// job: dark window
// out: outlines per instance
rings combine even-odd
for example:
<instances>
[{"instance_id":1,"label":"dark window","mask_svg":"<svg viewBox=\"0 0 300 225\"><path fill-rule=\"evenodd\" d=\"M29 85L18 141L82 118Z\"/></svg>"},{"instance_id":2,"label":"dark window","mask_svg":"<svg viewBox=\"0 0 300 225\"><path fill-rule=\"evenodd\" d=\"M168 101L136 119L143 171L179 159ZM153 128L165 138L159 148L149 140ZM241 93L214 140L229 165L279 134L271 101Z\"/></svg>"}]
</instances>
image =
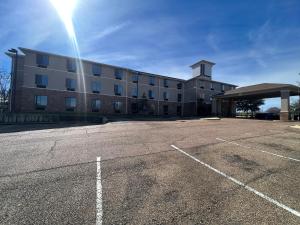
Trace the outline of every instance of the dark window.
<instances>
[{"instance_id":1,"label":"dark window","mask_svg":"<svg viewBox=\"0 0 300 225\"><path fill-rule=\"evenodd\" d=\"M49 64L49 56L47 55L41 54L37 54L36 57L36 64L40 67L47 68Z\"/></svg>"},{"instance_id":2,"label":"dark window","mask_svg":"<svg viewBox=\"0 0 300 225\"><path fill-rule=\"evenodd\" d=\"M93 99L92 102L92 107L91 105L92 109L92 112L99 112L101 105L101 101L98 99Z\"/></svg>"},{"instance_id":3,"label":"dark window","mask_svg":"<svg viewBox=\"0 0 300 225\"><path fill-rule=\"evenodd\" d=\"M101 74L101 66L96 64L93 64L92 67L92 71L94 76L100 76Z\"/></svg>"},{"instance_id":4,"label":"dark window","mask_svg":"<svg viewBox=\"0 0 300 225\"><path fill-rule=\"evenodd\" d=\"M136 103L132 103L131 106L132 113L138 113L138 104Z\"/></svg>"},{"instance_id":5,"label":"dark window","mask_svg":"<svg viewBox=\"0 0 300 225\"><path fill-rule=\"evenodd\" d=\"M42 88L46 88L48 84L48 77L45 75L36 75L35 78L35 83L37 87Z\"/></svg>"},{"instance_id":6,"label":"dark window","mask_svg":"<svg viewBox=\"0 0 300 225\"><path fill-rule=\"evenodd\" d=\"M164 105L163 107L163 111L164 115L168 115L168 105Z\"/></svg>"},{"instance_id":7,"label":"dark window","mask_svg":"<svg viewBox=\"0 0 300 225\"><path fill-rule=\"evenodd\" d=\"M213 90L214 90L214 86L212 82L211 85L210 89Z\"/></svg>"},{"instance_id":8,"label":"dark window","mask_svg":"<svg viewBox=\"0 0 300 225\"><path fill-rule=\"evenodd\" d=\"M114 102L114 109L116 113L120 113L121 111L122 106L122 102Z\"/></svg>"},{"instance_id":9,"label":"dark window","mask_svg":"<svg viewBox=\"0 0 300 225\"><path fill-rule=\"evenodd\" d=\"M200 64L200 75L205 75L205 64Z\"/></svg>"},{"instance_id":10,"label":"dark window","mask_svg":"<svg viewBox=\"0 0 300 225\"><path fill-rule=\"evenodd\" d=\"M150 76L149 79L149 85L150 85L154 86L155 84L155 78L152 76Z\"/></svg>"},{"instance_id":11,"label":"dark window","mask_svg":"<svg viewBox=\"0 0 300 225\"><path fill-rule=\"evenodd\" d=\"M35 103L36 109L40 110L44 110L47 106L47 96L35 96Z\"/></svg>"},{"instance_id":12,"label":"dark window","mask_svg":"<svg viewBox=\"0 0 300 225\"><path fill-rule=\"evenodd\" d=\"M66 98L65 99L66 110L68 111L74 111L74 110L76 107L76 98L74 97L68 97Z\"/></svg>"},{"instance_id":13,"label":"dark window","mask_svg":"<svg viewBox=\"0 0 300 225\"><path fill-rule=\"evenodd\" d=\"M121 96L122 94L122 89L123 89L121 85L114 85L114 89L115 95Z\"/></svg>"},{"instance_id":14,"label":"dark window","mask_svg":"<svg viewBox=\"0 0 300 225\"><path fill-rule=\"evenodd\" d=\"M164 100L167 101L168 101L168 93L166 92L164 92L163 95Z\"/></svg>"},{"instance_id":15,"label":"dark window","mask_svg":"<svg viewBox=\"0 0 300 225\"><path fill-rule=\"evenodd\" d=\"M225 92L225 85L222 84L221 87L222 92Z\"/></svg>"},{"instance_id":16,"label":"dark window","mask_svg":"<svg viewBox=\"0 0 300 225\"><path fill-rule=\"evenodd\" d=\"M182 100L182 94L178 94L177 98L178 102L181 102Z\"/></svg>"},{"instance_id":17,"label":"dark window","mask_svg":"<svg viewBox=\"0 0 300 225\"><path fill-rule=\"evenodd\" d=\"M76 72L76 68L77 70L76 65L76 61L73 59L67 59L67 68L68 72Z\"/></svg>"},{"instance_id":18,"label":"dark window","mask_svg":"<svg viewBox=\"0 0 300 225\"><path fill-rule=\"evenodd\" d=\"M149 89L148 94L149 99L154 99L154 93L151 89L150 91Z\"/></svg>"},{"instance_id":19,"label":"dark window","mask_svg":"<svg viewBox=\"0 0 300 225\"><path fill-rule=\"evenodd\" d=\"M132 90L132 97L137 98L138 96L138 88L136 87L135 86Z\"/></svg>"},{"instance_id":20,"label":"dark window","mask_svg":"<svg viewBox=\"0 0 300 225\"><path fill-rule=\"evenodd\" d=\"M76 80L67 78L66 81L66 89L70 91L75 91L76 87Z\"/></svg>"},{"instance_id":21,"label":"dark window","mask_svg":"<svg viewBox=\"0 0 300 225\"><path fill-rule=\"evenodd\" d=\"M121 80L123 79L123 70L119 69L115 69L115 78Z\"/></svg>"},{"instance_id":22,"label":"dark window","mask_svg":"<svg viewBox=\"0 0 300 225\"><path fill-rule=\"evenodd\" d=\"M178 83L177 85L177 89L182 89L182 83Z\"/></svg>"},{"instance_id":23,"label":"dark window","mask_svg":"<svg viewBox=\"0 0 300 225\"><path fill-rule=\"evenodd\" d=\"M101 87L101 85L99 81L92 81L92 85L91 83L92 87L92 92L95 93L100 93Z\"/></svg>"},{"instance_id":24,"label":"dark window","mask_svg":"<svg viewBox=\"0 0 300 225\"><path fill-rule=\"evenodd\" d=\"M137 73L136 73L132 75L132 82L134 83L138 83L139 77Z\"/></svg>"},{"instance_id":25,"label":"dark window","mask_svg":"<svg viewBox=\"0 0 300 225\"><path fill-rule=\"evenodd\" d=\"M182 107L181 106L177 106L177 115L180 116L182 115Z\"/></svg>"},{"instance_id":26,"label":"dark window","mask_svg":"<svg viewBox=\"0 0 300 225\"><path fill-rule=\"evenodd\" d=\"M164 87L168 87L168 80L166 79L164 79Z\"/></svg>"}]
</instances>

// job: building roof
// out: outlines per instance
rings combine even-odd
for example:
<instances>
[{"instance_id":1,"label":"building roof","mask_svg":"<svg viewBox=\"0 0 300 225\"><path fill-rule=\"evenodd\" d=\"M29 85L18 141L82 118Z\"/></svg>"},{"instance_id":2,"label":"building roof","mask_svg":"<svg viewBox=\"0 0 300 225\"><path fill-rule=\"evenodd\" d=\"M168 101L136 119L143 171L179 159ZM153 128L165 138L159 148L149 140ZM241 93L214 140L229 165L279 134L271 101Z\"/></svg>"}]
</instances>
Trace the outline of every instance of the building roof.
<instances>
[{"instance_id":1,"label":"building roof","mask_svg":"<svg viewBox=\"0 0 300 225\"><path fill-rule=\"evenodd\" d=\"M262 83L260 84L247 86L227 91L222 95L217 96L215 97L224 99L229 98L262 98L260 99L267 98L280 97L281 95L281 91L289 91L291 96L294 96L299 94L298 92L299 88L297 86L289 84L273 83Z\"/></svg>"},{"instance_id":2,"label":"building roof","mask_svg":"<svg viewBox=\"0 0 300 225\"><path fill-rule=\"evenodd\" d=\"M168 79L180 81L178 82L186 82L196 78L198 77L193 77L189 79L182 79L168 76L151 73L140 71L124 67L117 66L93 61L84 59L80 59L84 62L93 63L111 67L118 68L126 70L140 74L144 74L150 76L154 76ZM42 51L19 47L22 53L26 54L26 52L40 53L54 56L59 57L66 58L77 59L74 57L66 56L58 54L51 53ZM207 63L213 65L215 65L215 63L208 61L204 60L200 60L200 61L194 64L194 65L203 63ZM216 81L210 80L211 82L224 84L226 85L235 86L236 88L236 85L231 84L223 82ZM10 53L5 53L8 55L12 57L13 55L8 54Z\"/></svg>"},{"instance_id":3,"label":"building roof","mask_svg":"<svg viewBox=\"0 0 300 225\"><path fill-rule=\"evenodd\" d=\"M151 73L140 71L124 67L102 63L90 60L85 59L81 59L81 61L89 63L93 63L98 64L105 66L117 68L127 70L131 72L137 73L140 74L144 74L146 75L159 77L174 80L176 80L180 82L185 82L186 80L178 78L162 75ZM26 56L26 52L40 53L43 54L51 55L57 57L74 59L78 59L74 57L57 54L47 52L36 50L20 47L19 48Z\"/></svg>"},{"instance_id":4,"label":"building roof","mask_svg":"<svg viewBox=\"0 0 300 225\"><path fill-rule=\"evenodd\" d=\"M191 67L193 68L203 63L213 65L215 65L215 63L205 60L201 60L197 62L190 66Z\"/></svg>"}]
</instances>

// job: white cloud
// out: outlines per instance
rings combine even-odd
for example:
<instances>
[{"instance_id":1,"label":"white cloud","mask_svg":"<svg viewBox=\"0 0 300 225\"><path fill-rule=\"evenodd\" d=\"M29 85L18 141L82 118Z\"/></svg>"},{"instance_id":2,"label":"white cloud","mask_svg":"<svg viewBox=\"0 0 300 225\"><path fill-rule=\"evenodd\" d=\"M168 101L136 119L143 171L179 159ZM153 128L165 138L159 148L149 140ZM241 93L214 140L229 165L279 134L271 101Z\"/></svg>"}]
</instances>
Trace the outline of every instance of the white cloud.
<instances>
[{"instance_id":1,"label":"white cloud","mask_svg":"<svg viewBox=\"0 0 300 225\"><path fill-rule=\"evenodd\" d=\"M91 41L95 41L103 38L113 34L124 28L130 24L130 22L126 22L119 24L108 27L105 29L93 35L93 37L89 40Z\"/></svg>"}]
</instances>

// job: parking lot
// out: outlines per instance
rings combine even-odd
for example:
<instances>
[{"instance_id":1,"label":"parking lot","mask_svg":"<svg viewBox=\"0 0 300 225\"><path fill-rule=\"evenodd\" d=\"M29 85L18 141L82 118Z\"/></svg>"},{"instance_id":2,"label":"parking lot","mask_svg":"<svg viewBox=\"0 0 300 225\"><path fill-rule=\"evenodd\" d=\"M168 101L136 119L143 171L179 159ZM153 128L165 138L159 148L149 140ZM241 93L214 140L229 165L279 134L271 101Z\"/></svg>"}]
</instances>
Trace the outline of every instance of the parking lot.
<instances>
[{"instance_id":1,"label":"parking lot","mask_svg":"<svg viewBox=\"0 0 300 225\"><path fill-rule=\"evenodd\" d=\"M185 225L206 224L300 224L300 129L290 128L297 123L284 123L276 121L262 121L237 119L205 120L188 120L160 121L136 121L118 122L96 125L46 129L18 132L0 133L0 224L145 224L181 224Z\"/></svg>"}]
</instances>

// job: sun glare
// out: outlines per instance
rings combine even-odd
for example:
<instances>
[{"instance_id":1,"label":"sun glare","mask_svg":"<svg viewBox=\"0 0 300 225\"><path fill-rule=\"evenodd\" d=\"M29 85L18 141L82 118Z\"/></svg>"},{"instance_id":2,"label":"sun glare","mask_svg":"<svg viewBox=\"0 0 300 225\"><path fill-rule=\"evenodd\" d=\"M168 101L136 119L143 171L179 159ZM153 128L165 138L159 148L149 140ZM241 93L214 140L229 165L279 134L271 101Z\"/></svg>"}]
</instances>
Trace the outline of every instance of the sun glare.
<instances>
[{"instance_id":1,"label":"sun glare","mask_svg":"<svg viewBox=\"0 0 300 225\"><path fill-rule=\"evenodd\" d=\"M75 36L75 33L73 23L72 16L73 18L73 12L76 6L77 2L77 0L50 0L50 1L56 10L64 24L69 36L72 38L76 37Z\"/></svg>"}]
</instances>

